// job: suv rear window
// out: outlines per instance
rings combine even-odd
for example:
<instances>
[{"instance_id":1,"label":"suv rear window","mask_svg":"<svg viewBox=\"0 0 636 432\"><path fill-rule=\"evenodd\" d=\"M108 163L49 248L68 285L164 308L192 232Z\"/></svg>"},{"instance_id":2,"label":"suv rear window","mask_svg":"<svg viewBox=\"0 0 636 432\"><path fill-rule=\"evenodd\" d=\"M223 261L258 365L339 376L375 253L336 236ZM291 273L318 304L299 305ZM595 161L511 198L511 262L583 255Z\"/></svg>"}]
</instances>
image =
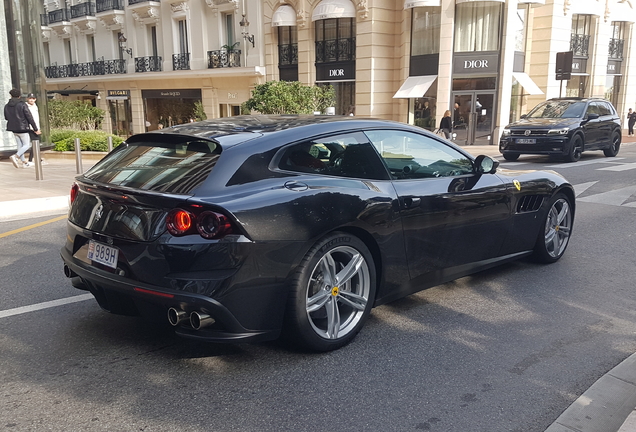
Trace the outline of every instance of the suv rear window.
<instances>
[{"instance_id":1,"label":"suv rear window","mask_svg":"<svg viewBox=\"0 0 636 432\"><path fill-rule=\"evenodd\" d=\"M98 182L157 192L181 194L189 194L206 179L218 160L222 149L214 141L204 140L197 138L173 135L148 134L131 137L128 141L123 143L83 175L87 178Z\"/></svg>"}]
</instances>

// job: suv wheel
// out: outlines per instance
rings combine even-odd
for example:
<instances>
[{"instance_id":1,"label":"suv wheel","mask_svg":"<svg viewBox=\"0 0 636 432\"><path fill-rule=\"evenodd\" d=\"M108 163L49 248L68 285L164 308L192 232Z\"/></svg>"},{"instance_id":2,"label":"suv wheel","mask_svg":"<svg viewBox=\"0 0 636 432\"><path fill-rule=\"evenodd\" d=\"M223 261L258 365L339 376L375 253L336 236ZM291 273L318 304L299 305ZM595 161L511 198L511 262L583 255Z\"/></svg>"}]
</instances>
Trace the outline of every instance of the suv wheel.
<instances>
[{"instance_id":1,"label":"suv wheel","mask_svg":"<svg viewBox=\"0 0 636 432\"><path fill-rule=\"evenodd\" d=\"M618 153L620 148L621 140L621 136L618 132L614 132L612 136L612 139L609 147L608 148L603 150L605 156L608 157L615 157Z\"/></svg>"},{"instance_id":2,"label":"suv wheel","mask_svg":"<svg viewBox=\"0 0 636 432\"><path fill-rule=\"evenodd\" d=\"M504 153L503 156L506 161L515 161L519 158L520 154L518 153Z\"/></svg>"},{"instance_id":3,"label":"suv wheel","mask_svg":"<svg viewBox=\"0 0 636 432\"><path fill-rule=\"evenodd\" d=\"M576 162L580 160L583 149L583 141L580 135L576 135L572 138L571 142L569 154L566 156L566 160L570 162Z\"/></svg>"}]
</instances>

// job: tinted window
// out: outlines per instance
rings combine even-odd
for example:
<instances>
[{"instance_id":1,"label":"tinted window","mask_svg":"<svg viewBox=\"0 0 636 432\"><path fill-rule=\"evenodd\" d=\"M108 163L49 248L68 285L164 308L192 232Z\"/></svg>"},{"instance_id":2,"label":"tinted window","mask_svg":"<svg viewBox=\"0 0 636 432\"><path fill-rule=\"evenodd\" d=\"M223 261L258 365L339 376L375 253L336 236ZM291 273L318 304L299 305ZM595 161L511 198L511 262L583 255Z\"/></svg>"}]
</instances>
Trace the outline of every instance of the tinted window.
<instances>
[{"instance_id":1,"label":"tinted window","mask_svg":"<svg viewBox=\"0 0 636 432\"><path fill-rule=\"evenodd\" d=\"M389 169L393 179L414 179L462 175L474 172L472 161L456 150L441 142L429 137L405 131L383 130L375 130L365 132Z\"/></svg>"},{"instance_id":2,"label":"tinted window","mask_svg":"<svg viewBox=\"0 0 636 432\"><path fill-rule=\"evenodd\" d=\"M577 101L563 101L549 100L538 105L526 116L529 118L574 118L581 117L583 114L586 106L585 102Z\"/></svg>"},{"instance_id":3,"label":"tinted window","mask_svg":"<svg viewBox=\"0 0 636 432\"><path fill-rule=\"evenodd\" d=\"M140 141L123 143L83 175L87 178L99 182L152 191L182 194L188 194L205 180L218 160L220 153L220 149L214 142L182 137L155 135L150 134L140 138L135 137L131 139L143 139L147 141Z\"/></svg>"},{"instance_id":4,"label":"tinted window","mask_svg":"<svg viewBox=\"0 0 636 432\"><path fill-rule=\"evenodd\" d=\"M599 114L602 116L606 116L611 115L611 112L607 103L603 102L596 102L598 103L594 103L598 106Z\"/></svg>"},{"instance_id":5,"label":"tinted window","mask_svg":"<svg viewBox=\"0 0 636 432\"><path fill-rule=\"evenodd\" d=\"M598 104L594 103L590 103L587 108L586 113L587 114L596 114L600 115L599 107Z\"/></svg>"},{"instance_id":6,"label":"tinted window","mask_svg":"<svg viewBox=\"0 0 636 432\"><path fill-rule=\"evenodd\" d=\"M389 178L386 170L372 145L368 141L365 135L359 132L327 137L293 145L285 149L278 165L280 169L291 171L358 178L382 180Z\"/></svg>"}]
</instances>

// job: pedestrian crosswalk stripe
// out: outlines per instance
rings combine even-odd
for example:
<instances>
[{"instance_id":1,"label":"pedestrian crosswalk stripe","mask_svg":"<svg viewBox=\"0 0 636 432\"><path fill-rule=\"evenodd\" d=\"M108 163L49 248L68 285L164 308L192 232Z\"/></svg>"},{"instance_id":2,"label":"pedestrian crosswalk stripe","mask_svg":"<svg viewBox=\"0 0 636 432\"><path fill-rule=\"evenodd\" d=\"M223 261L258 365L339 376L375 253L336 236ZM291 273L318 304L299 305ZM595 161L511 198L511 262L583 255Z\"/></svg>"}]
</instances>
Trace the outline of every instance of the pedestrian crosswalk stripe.
<instances>
[{"instance_id":1,"label":"pedestrian crosswalk stripe","mask_svg":"<svg viewBox=\"0 0 636 432\"><path fill-rule=\"evenodd\" d=\"M589 182L576 185L573 185L575 192L576 197L577 197L587 190L589 188L598 182L599 181L591 181L593 182Z\"/></svg>"},{"instance_id":2,"label":"pedestrian crosswalk stripe","mask_svg":"<svg viewBox=\"0 0 636 432\"><path fill-rule=\"evenodd\" d=\"M601 193L584 197L585 198L578 198L578 201L611 205L621 206L627 200L636 192L636 185Z\"/></svg>"}]
</instances>

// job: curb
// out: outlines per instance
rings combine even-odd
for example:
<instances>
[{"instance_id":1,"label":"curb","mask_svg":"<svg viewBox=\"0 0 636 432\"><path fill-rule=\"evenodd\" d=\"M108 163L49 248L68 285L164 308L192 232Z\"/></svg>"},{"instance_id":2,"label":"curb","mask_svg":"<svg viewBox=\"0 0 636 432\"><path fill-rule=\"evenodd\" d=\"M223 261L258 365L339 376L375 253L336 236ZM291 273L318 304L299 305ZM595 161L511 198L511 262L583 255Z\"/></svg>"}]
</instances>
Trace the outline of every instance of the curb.
<instances>
[{"instance_id":1,"label":"curb","mask_svg":"<svg viewBox=\"0 0 636 432\"><path fill-rule=\"evenodd\" d=\"M0 222L5 222L47 216L60 215L68 212L68 196L55 196L57 197L40 198L17 200L0 202Z\"/></svg>"},{"instance_id":2,"label":"curb","mask_svg":"<svg viewBox=\"0 0 636 432\"><path fill-rule=\"evenodd\" d=\"M617 432L625 422L636 406L636 353L634 353L599 379L559 416L555 422L547 428L544 432Z\"/></svg>"}]
</instances>

